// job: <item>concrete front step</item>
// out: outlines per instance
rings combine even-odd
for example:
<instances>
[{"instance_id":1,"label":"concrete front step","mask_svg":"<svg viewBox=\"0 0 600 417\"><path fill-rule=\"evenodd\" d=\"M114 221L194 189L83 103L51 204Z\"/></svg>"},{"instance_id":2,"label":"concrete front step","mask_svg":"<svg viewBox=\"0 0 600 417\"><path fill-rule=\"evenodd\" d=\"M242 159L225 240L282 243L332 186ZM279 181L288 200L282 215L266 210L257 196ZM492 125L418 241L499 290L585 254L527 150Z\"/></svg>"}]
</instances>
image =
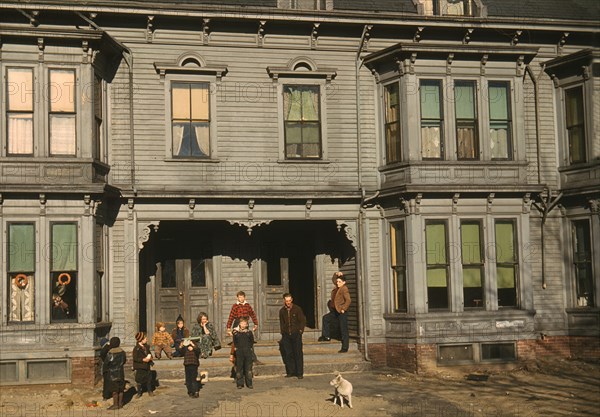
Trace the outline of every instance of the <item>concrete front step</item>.
<instances>
[{"instance_id":1,"label":"concrete front step","mask_svg":"<svg viewBox=\"0 0 600 417\"><path fill-rule=\"evenodd\" d=\"M315 342L304 343L303 349L304 355L304 373L309 374L324 374L336 372L371 370L371 364L363 359L362 353L358 351L356 343L351 343L349 353L338 353L340 343L335 341L321 343ZM261 341L254 346L258 358L264 365L254 365L254 375L285 375L285 368L276 342L270 341ZM229 361L230 346L224 346L221 350L215 351L211 357L200 361L200 371L207 371L210 377L230 377L231 365ZM159 379L179 380L184 378L183 358L166 359L164 355L162 360L156 360L153 369L157 371Z\"/></svg>"}]
</instances>

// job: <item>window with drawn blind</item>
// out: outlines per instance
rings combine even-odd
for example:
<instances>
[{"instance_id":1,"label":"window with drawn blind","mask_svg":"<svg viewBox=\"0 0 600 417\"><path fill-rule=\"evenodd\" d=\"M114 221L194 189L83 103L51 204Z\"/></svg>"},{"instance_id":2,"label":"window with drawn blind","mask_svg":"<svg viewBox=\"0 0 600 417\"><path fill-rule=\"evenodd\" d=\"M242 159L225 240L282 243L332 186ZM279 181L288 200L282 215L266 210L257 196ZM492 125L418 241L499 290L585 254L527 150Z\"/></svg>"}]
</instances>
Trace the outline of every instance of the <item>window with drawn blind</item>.
<instances>
[{"instance_id":1,"label":"window with drawn blind","mask_svg":"<svg viewBox=\"0 0 600 417\"><path fill-rule=\"evenodd\" d=\"M33 124L35 94L33 76L33 69L29 68L7 68L7 75L6 91L7 109L6 115L7 135L7 151L8 155L33 155L34 131L34 122Z\"/></svg>"},{"instance_id":2,"label":"window with drawn blind","mask_svg":"<svg viewBox=\"0 0 600 417\"><path fill-rule=\"evenodd\" d=\"M211 121L209 83L205 82L197 83L173 82L171 86L172 110L172 157L179 157L206 158L210 157L210 125Z\"/></svg>"},{"instance_id":3,"label":"window with drawn blind","mask_svg":"<svg viewBox=\"0 0 600 417\"><path fill-rule=\"evenodd\" d=\"M48 114L49 129L50 155L69 156L74 156L76 153L76 110L75 95L76 82L74 70L62 70L50 69L49 74L48 96L49 116Z\"/></svg>"}]
</instances>

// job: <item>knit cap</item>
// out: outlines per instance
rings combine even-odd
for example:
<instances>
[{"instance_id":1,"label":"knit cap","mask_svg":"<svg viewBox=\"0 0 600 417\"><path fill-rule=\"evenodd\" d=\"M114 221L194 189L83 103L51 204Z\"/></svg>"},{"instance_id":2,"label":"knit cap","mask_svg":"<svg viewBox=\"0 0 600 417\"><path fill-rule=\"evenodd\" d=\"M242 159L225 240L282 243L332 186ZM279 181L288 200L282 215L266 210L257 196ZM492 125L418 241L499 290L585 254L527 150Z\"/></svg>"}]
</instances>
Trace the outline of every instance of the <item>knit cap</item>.
<instances>
[{"instance_id":1,"label":"knit cap","mask_svg":"<svg viewBox=\"0 0 600 417\"><path fill-rule=\"evenodd\" d=\"M135 336L136 341L139 343L145 338L145 333L143 332L137 332Z\"/></svg>"}]
</instances>

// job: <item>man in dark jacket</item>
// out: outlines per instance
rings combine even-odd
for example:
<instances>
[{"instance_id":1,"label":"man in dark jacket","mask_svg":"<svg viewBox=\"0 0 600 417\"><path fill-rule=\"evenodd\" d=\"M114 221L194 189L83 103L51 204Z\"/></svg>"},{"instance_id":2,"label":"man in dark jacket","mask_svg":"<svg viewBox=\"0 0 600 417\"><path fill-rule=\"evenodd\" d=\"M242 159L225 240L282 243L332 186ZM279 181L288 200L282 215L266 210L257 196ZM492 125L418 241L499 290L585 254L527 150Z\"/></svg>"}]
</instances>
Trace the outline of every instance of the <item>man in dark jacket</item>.
<instances>
[{"instance_id":1,"label":"man in dark jacket","mask_svg":"<svg viewBox=\"0 0 600 417\"><path fill-rule=\"evenodd\" d=\"M293 303L293 296L289 293L285 293L283 297L284 299L284 305L279 312L280 328L282 336L282 343L285 359L284 361L286 369L286 377L291 377L295 376L299 379L303 379L303 357L302 336L306 323L306 319L302 309Z\"/></svg>"}]
</instances>

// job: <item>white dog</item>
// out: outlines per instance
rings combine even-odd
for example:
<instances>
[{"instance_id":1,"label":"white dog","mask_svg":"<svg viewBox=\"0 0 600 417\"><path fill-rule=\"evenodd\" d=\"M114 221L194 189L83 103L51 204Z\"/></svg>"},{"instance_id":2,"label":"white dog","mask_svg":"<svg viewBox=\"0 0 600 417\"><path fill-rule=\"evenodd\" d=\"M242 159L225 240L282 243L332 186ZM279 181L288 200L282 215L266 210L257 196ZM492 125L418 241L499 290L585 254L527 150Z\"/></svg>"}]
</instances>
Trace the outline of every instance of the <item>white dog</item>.
<instances>
[{"instance_id":1,"label":"white dog","mask_svg":"<svg viewBox=\"0 0 600 417\"><path fill-rule=\"evenodd\" d=\"M344 408L344 399L346 399L350 408L352 408L351 396L353 388L352 384L341 376L340 372L335 372L336 377L332 380L329 384L335 387L334 401L332 402L337 405L337 400L339 399L341 407Z\"/></svg>"}]
</instances>

